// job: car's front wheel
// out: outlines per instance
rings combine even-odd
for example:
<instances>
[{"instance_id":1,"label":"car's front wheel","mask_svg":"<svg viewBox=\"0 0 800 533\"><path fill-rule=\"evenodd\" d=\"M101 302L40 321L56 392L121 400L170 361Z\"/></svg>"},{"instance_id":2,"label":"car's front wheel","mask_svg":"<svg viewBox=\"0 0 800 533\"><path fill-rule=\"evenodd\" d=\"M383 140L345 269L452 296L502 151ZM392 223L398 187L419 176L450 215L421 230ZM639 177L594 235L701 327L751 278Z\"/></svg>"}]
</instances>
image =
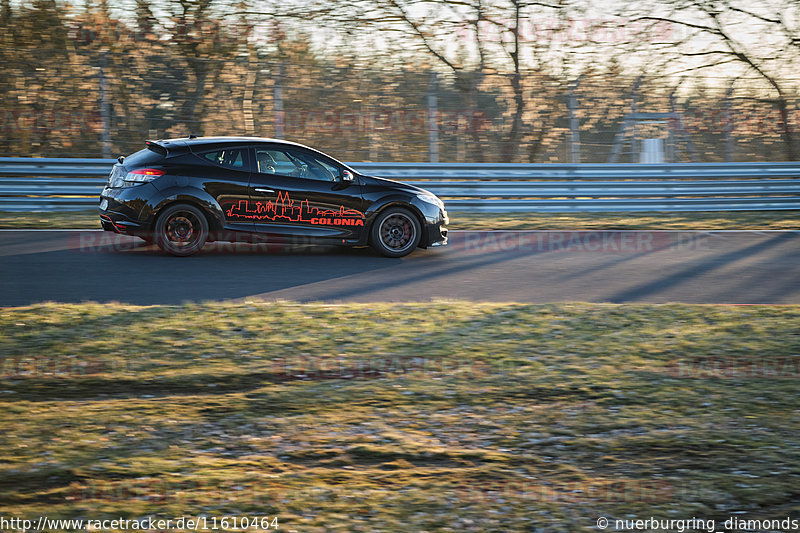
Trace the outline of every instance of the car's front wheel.
<instances>
[{"instance_id":1,"label":"car's front wheel","mask_svg":"<svg viewBox=\"0 0 800 533\"><path fill-rule=\"evenodd\" d=\"M208 221L200 210L189 204L175 204L165 209L159 216L156 222L154 236L157 244L164 251L175 256L188 256L200 251L208 238L209 232Z\"/></svg>"},{"instance_id":2,"label":"car's front wheel","mask_svg":"<svg viewBox=\"0 0 800 533\"><path fill-rule=\"evenodd\" d=\"M376 251L387 257L402 257L412 252L419 244L421 237L421 228L420 223L416 216L408 210L400 207L392 207L380 213L371 228L371 244Z\"/></svg>"}]
</instances>

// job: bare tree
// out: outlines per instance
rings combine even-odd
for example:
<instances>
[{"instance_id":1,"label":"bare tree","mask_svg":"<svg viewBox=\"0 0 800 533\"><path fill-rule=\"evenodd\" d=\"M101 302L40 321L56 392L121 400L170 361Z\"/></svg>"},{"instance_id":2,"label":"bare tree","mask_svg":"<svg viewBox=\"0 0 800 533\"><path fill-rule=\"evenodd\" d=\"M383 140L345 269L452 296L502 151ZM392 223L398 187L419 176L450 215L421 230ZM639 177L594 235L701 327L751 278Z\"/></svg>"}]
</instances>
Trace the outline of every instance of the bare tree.
<instances>
[{"instance_id":1,"label":"bare tree","mask_svg":"<svg viewBox=\"0 0 800 533\"><path fill-rule=\"evenodd\" d=\"M508 124L500 134L502 147L498 156L505 161L513 161L520 156L525 127L526 104L532 91L527 79L533 70L540 75L553 76L555 71L543 56L555 43L549 40L527 41L522 29L537 16L556 17L566 10L567 0L556 0L552 3L526 0L359 0L345 5L328 3L310 4L284 10L278 16L288 20L321 21L351 35L358 32L390 36L378 47L369 51L374 62L394 63L393 58L413 54L416 59L426 59L433 62L434 68L450 76L469 115L477 112L482 87L489 79L497 87L498 80L504 80L510 93L508 105ZM482 162L487 155L480 147L480 131L469 127L470 142L469 159ZM535 157L548 128L542 127L535 134L526 157Z\"/></svg>"},{"instance_id":2,"label":"bare tree","mask_svg":"<svg viewBox=\"0 0 800 533\"><path fill-rule=\"evenodd\" d=\"M789 88L786 78L795 72L800 46L800 33L787 21L791 15L796 21L800 5L797 1L783 0L780 4L772 2L754 9L747 3L734 0L673 0L651 6L638 1L628 4L629 12L635 14L634 20L652 23L668 23L684 29L687 33L669 43L672 47L662 51L665 58L681 59L682 71L695 71L737 66L742 74L753 73L764 82L774 95L766 100L778 110L779 127L786 158L793 161L797 156L797 149L790 117Z\"/></svg>"}]
</instances>

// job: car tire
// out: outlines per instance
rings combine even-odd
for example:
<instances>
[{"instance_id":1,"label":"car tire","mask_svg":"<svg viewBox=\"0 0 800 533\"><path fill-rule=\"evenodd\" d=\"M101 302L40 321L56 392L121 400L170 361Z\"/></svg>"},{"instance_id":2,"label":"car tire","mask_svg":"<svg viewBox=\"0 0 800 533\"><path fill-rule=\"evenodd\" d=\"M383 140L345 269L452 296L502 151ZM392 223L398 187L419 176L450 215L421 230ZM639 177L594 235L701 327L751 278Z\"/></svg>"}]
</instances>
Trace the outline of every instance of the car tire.
<instances>
[{"instance_id":1,"label":"car tire","mask_svg":"<svg viewBox=\"0 0 800 533\"><path fill-rule=\"evenodd\" d=\"M390 207L378 215L370 230L370 244L379 253L387 257L403 257L416 249L421 239L421 226L417 217L408 209L397 207Z\"/></svg>"},{"instance_id":2,"label":"car tire","mask_svg":"<svg viewBox=\"0 0 800 533\"><path fill-rule=\"evenodd\" d=\"M158 217L155 226L154 236L157 244L163 251L176 256L189 256L201 250L209 236L209 228L207 219L199 209L189 204L176 204L166 208Z\"/></svg>"}]
</instances>

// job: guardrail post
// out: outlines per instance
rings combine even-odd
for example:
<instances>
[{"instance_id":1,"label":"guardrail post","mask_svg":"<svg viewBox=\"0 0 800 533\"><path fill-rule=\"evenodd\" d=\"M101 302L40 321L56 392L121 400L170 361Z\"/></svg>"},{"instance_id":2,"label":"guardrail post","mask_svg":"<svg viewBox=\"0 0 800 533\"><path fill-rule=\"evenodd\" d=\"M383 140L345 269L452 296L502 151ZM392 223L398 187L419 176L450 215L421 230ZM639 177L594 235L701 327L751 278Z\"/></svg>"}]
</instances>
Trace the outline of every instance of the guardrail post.
<instances>
[{"instance_id":1,"label":"guardrail post","mask_svg":"<svg viewBox=\"0 0 800 533\"><path fill-rule=\"evenodd\" d=\"M437 74L433 71L428 89L428 119L429 141L429 161L432 163L439 163L438 115L437 100L438 81Z\"/></svg>"},{"instance_id":2,"label":"guardrail post","mask_svg":"<svg viewBox=\"0 0 800 533\"><path fill-rule=\"evenodd\" d=\"M569 100L568 104L570 119L570 139L569 143L570 151L570 163L580 163L581 158L580 149L580 143L579 120L577 116L578 101L576 92L580 82L580 77L570 85Z\"/></svg>"},{"instance_id":3,"label":"guardrail post","mask_svg":"<svg viewBox=\"0 0 800 533\"><path fill-rule=\"evenodd\" d=\"M285 113L284 114L282 95L282 80L284 67L283 63L279 63L276 67L274 75L273 101L274 123L274 135L276 139L283 139L284 135Z\"/></svg>"},{"instance_id":4,"label":"guardrail post","mask_svg":"<svg viewBox=\"0 0 800 533\"><path fill-rule=\"evenodd\" d=\"M733 120L732 103L733 81L726 92L725 101L725 115L726 119L725 124L725 134L726 144L725 161L729 162L733 161L734 146L733 137L733 131L734 127Z\"/></svg>"},{"instance_id":5,"label":"guardrail post","mask_svg":"<svg viewBox=\"0 0 800 533\"><path fill-rule=\"evenodd\" d=\"M255 87L258 69L258 59L256 50L251 48L248 53L248 61L244 84L245 84L242 105L244 120L244 127L247 135L254 135L255 129L253 103L255 91Z\"/></svg>"},{"instance_id":6,"label":"guardrail post","mask_svg":"<svg viewBox=\"0 0 800 533\"><path fill-rule=\"evenodd\" d=\"M100 111L102 123L101 143L102 149L102 156L105 158L111 158L110 121L110 109L108 93L108 82L105 74L108 64L108 51L103 51L100 56L100 65L98 78L99 88Z\"/></svg>"}]
</instances>

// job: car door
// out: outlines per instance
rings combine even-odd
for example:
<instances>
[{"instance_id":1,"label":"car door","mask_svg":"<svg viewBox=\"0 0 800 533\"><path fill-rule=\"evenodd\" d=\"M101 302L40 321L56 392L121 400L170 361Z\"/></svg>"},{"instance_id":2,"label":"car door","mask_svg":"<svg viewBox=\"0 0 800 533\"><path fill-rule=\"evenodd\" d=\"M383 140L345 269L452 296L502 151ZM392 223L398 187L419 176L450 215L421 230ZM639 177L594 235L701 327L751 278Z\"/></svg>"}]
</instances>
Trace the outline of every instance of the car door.
<instances>
[{"instance_id":1,"label":"car door","mask_svg":"<svg viewBox=\"0 0 800 533\"><path fill-rule=\"evenodd\" d=\"M225 219L225 229L245 231L252 231L252 221L239 215L231 208L243 201L249 200L250 165L248 160L249 154L249 146L219 146L212 147L198 148L194 155L202 161L197 173L202 176L204 190L215 199L223 211Z\"/></svg>"},{"instance_id":2,"label":"car door","mask_svg":"<svg viewBox=\"0 0 800 533\"><path fill-rule=\"evenodd\" d=\"M276 143L253 147L250 155L253 165L249 189L250 201L241 212L253 221L257 232L352 241L359 238L364 228L363 200L358 182L341 180L343 169L338 162L311 150Z\"/></svg>"}]
</instances>

